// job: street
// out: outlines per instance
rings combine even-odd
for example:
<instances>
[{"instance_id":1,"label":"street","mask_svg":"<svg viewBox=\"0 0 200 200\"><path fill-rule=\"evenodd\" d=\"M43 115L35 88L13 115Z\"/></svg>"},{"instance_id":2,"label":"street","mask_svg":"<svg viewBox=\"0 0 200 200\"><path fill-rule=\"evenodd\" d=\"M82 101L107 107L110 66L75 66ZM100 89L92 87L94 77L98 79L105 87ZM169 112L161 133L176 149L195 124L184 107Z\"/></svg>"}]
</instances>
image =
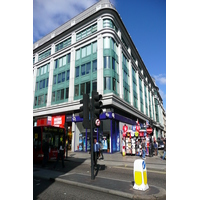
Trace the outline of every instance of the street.
<instances>
[{"instance_id":1,"label":"street","mask_svg":"<svg viewBox=\"0 0 200 200\"><path fill-rule=\"evenodd\" d=\"M96 199L96 196L98 196L98 199L124 199L126 198L119 197L114 195L102 193L97 191L92 190L75 186L69 185L65 183L54 182L47 180L40 179L34 178L33 183L33 189L34 199L56 199L54 198L61 199ZM133 168L129 167L119 166L106 166L103 161L98 161L99 166L99 170L95 171L96 177L104 177L119 180L123 180L127 182L127 185L130 185L130 189L133 184ZM59 162L55 171L67 173L84 174L90 176L91 173L89 164L80 163L76 162L69 161L65 161L65 166L64 170L61 166L61 162ZM149 186L153 185L162 188L166 190L166 172L162 171L154 170L148 170L147 168L147 172L148 184ZM50 161L45 168L46 169L53 170L54 161ZM41 167L40 164L34 164L35 167Z\"/></svg>"}]
</instances>

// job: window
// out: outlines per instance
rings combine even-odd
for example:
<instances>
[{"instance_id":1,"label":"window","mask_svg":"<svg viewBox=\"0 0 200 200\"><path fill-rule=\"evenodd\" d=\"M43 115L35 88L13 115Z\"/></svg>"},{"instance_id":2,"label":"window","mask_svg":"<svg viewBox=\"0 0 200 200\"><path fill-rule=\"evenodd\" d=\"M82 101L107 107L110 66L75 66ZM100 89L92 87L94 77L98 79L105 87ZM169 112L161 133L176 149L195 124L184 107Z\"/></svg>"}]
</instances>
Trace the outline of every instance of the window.
<instances>
[{"instance_id":1,"label":"window","mask_svg":"<svg viewBox=\"0 0 200 200\"><path fill-rule=\"evenodd\" d=\"M66 80L69 80L70 73L70 69L69 71L68 69L66 75L67 73L66 77Z\"/></svg>"},{"instance_id":2,"label":"window","mask_svg":"<svg viewBox=\"0 0 200 200\"><path fill-rule=\"evenodd\" d=\"M104 90L111 90L111 78L109 77L104 77Z\"/></svg>"},{"instance_id":3,"label":"window","mask_svg":"<svg viewBox=\"0 0 200 200\"><path fill-rule=\"evenodd\" d=\"M90 94L90 82L86 82L86 94Z\"/></svg>"},{"instance_id":4,"label":"window","mask_svg":"<svg viewBox=\"0 0 200 200\"><path fill-rule=\"evenodd\" d=\"M67 62L69 65L70 61L71 54L70 52L67 56Z\"/></svg>"},{"instance_id":5,"label":"window","mask_svg":"<svg viewBox=\"0 0 200 200\"><path fill-rule=\"evenodd\" d=\"M38 105L41 105L41 96L39 96L38 99Z\"/></svg>"},{"instance_id":6,"label":"window","mask_svg":"<svg viewBox=\"0 0 200 200\"><path fill-rule=\"evenodd\" d=\"M54 75L53 78L53 84L56 84L56 75Z\"/></svg>"},{"instance_id":7,"label":"window","mask_svg":"<svg viewBox=\"0 0 200 200\"><path fill-rule=\"evenodd\" d=\"M75 68L76 72L76 77L79 77L79 66Z\"/></svg>"},{"instance_id":8,"label":"window","mask_svg":"<svg viewBox=\"0 0 200 200\"><path fill-rule=\"evenodd\" d=\"M113 78L113 91L117 92L116 87L116 80L117 79Z\"/></svg>"},{"instance_id":9,"label":"window","mask_svg":"<svg viewBox=\"0 0 200 200\"><path fill-rule=\"evenodd\" d=\"M35 90L36 92L39 88L37 87L39 86L38 82L36 82L36 86Z\"/></svg>"},{"instance_id":10,"label":"window","mask_svg":"<svg viewBox=\"0 0 200 200\"><path fill-rule=\"evenodd\" d=\"M59 74L58 75L57 83L60 83L61 81L61 73Z\"/></svg>"},{"instance_id":11,"label":"window","mask_svg":"<svg viewBox=\"0 0 200 200\"><path fill-rule=\"evenodd\" d=\"M47 94L45 94L45 105L47 102Z\"/></svg>"},{"instance_id":12,"label":"window","mask_svg":"<svg viewBox=\"0 0 200 200\"><path fill-rule=\"evenodd\" d=\"M97 51L97 42L93 43L93 53L96 53Z\"/></svg>"},{"instance_id":13,"label":"window","mask_svg":"<svg viewBox=\"0 0 200 200\"><path fill-rule=\"evenodd\" d=\"M76 51L76 60L80 59L80 49Z\"/></svg>"},{"instance_id":14,"label":"window","mask_svg":"<svg viewBox=\"0 0 200 200\"><path fill-rule=\"evenodd\" d=\"M48 87L48 83L49 79L48 77L46 80L46 87Z\"/></svg>"},{"instance_id":15,"label":"window","mask_svg":"<svg viewBox=\"0 0 200 200\"><path fill-rule=\"evenodd\" d=\"M82 50L82 58L86 56L86 47L83 47Z\"/></svg>"},{"instance_id":16,"label":"window","mask_svg":"<svg viewBox=\"0 0 200 200\"><path fill-rule=\"evenodd\" d=\"M63 100L64 98L64 89L61 89L61 98L59 99Z\"/></svg>"},{"instance_id":17,"label":"window","mask_svg":"<svg viewBox=\"0 0 200 200\"><path fill-rule=\"evenodd\" d=\"M91 53L91 45L88 45L87 48L87 55L88 57Z\"/></svg>"},{"instance_id":18,"label":"window","mask_svg":"<svg viewBox=\"0 0 200 200\"><path fill-rule=\"evenodd\" d=\"M37 97L35 97L34 102L34 106L38 105L37 104Z\"/></svg>"},{"instance_id":19,"label":"window","mask_svg":"<svg viewBox=\"0 0 200 200\"><path fill-rule=\"evenodd\" d=\"M45 65L44 68L44 75L47 71L47 65Z\"/></svg>"},{"instance_id":20,"label":"window","mask_svg":"<svg viewBox=\"0 0 200 200\"><path fill-rule=\"evenodd\" d=\"M39 72L40 68L37 68L37 76L39 76Z\"/></svg>"},{"instance_id":21,"label":"window","mask_svg":"<svg viewBox=\"0 0 200 200\"><path fill-rule=\"evenodd\" d=\"M57 93L56 97L56 101L59 101L61 96L61 93L60 92L62 91L58 90Z\"/></svg>"},{"instance_id":22,"label":"window","mask_svg":"<svg viewBox=\"0 0 200 200\"><path fill-rule=\"evenodd\" d=\"M92 91L97 91L97 80L93 80L92 85Z\"/></svg>"},{"instance_id":23,"label":"window","mask_svg":"<svg viewBox=\"0 0 200 200\"><path fill-rule=\"evenodd\" d=\"M45 88L45 78L43 81L43 88Z\"/></svg>"},{"instance_id":24,"label":"window","mask_svg":"<svg viewBox=\"0 0 200 200\"><path fill-rule=\"evenodd\" d=\"M65 72L62 72L62 82L66 81L65 80Z\"/></svg>"},{"instance_id":25,"label":"window","mask_svg":"<svg viewBox=\"0 0 200 200\"><path fill-rule=\"evenodd\" d=\"M39 61L49 56L50 54L51 56L51 49L50 49L46 51L40 54L39 53L38 61Z\"/></svg>"},{"instance_id":26,"label":"window","mask_svg":"<svg viewBox=\"0 0 200 200\"><path fill-rule=\"evenodd\" d=\"M104 38L104 49L110 48L110 39L111 38L108 37Z\"/></svg>"},{"instance_id":27,"label":"window","mask_svg":"<svg viewBox=\"0 0 200 200\"><path fill-rule=\"evenodd\" d=\"M40 89L44 88L43 87L43 80L41 80L40 83Z\"/></svg>"},{"instance_id":28,"label":"window","mask_svg":"<svg viewBox=\"0 0 200 200\"><path fill-rule=\"evenodd\" d=\"M91 69L91 63L90 62L86 64L86 74L89 74Z\"/></svg>"},{"instance_id":29,"label":"window","mask_svg":"<svg viewBox=\"0 0 200 200\"><path fill-rule=\"evenodd\" d=\"M112 58L112 69L115 70L115 60L116 59Z\"/></svg>"},{"instance_id":30,"label":"window","mask_svg":"<svg viewBox=\"0 0 200 200\"><path fill-rule=\"evenodd\" d=\"M83 65L81 65L81 75L85 75L85 64Z\"/></svg>"},{"instance_id":31,"label":"window","mask_svg":"<svg viewBox=\"0 0 200 200\"><path fill-rule=\"evenodd\" d=\"M97 60L94 60L92 64L93 65L92 72L97 71Z\"/></svg>"},{"instance_id":32,"label":"window","mask_svg":"<svg viewBox=\"0 0 200 200\"><path fill-rule=\"evenodd\" d=\"M79 85L75 85L75 97L78 96L79 96Z\"/></svg>"},{"instance_id":33,"label":"window","mask_svg":"<svg viewBox=\"0 0 200 200\"><path fill-rule=\"evenodd\" d=\"M82 58L83 58L90 55L91 53L91 44L89 44L89 45L82 48Z\"/></svg>"},{"instance_id":34,"label":"window","mask_svg":"<svg viewBox=\"0 0 200 200\"><path fill-rule=\"evenodd\" d=\"M82 96L85 92L85 83L82 83L81 86L81 94Z\"/></svg>"},{"instance_id":35,"label":"window","mask_svg":"<svg viewBox=\"0 0 200 200\"><path fill-rule=\"evenodd\" d=\"M52 92L52 102L55 102L55 92L56 91Z\"/></svg>"},{"instance_id":36,"label":"window","mask_svg":"<svg viewBox=\"0 0 200 200\"><path fill-rule=\"evenodd\" d=\"M104 68L110 68L110 57L108 56L104 56Z\"/></svg>"},{"instance_id":37,"label":"window","mask_svg":"<svg viewBox=\"0 0 200 200\"><path fill-rule=\"evenodd\" d=\"M58 66L58 60L59 59L55 60L55 64L54 68L55 70Z\"/></svg>"},{"instance_id":38,"label":"window","mask_svg":"<svg viewBox=\"0 0 200 200\"><path fill-rule=\"evenodd\" d=\"M71 38L68 39L62 42L57 45L56 44L55 51L56 53L58 50L62 50L61 49L66 47L70 45L71 43Z\"/></svg>"},{"instance_id":39,"label":"window","mask_svg":"<svg viewBox=\"0 0 200 200\"><path fill-rule=\"evenodd\" d=\"M87 36L88 36L93 33L97 31L97 24L95 24L91 26L76 34L76 41L80 40L86 37Z\"/></svg>"},{"instance_id":40,"label":"window","mask_svg":"<svg viewBox=\"0 0 200 200\"><path fill-rule=\"evenodd\" d=\"M41 75L43 75L44 71L44 67L41 67Z\"/></svg>"},{"instance_id":41,"label":"window","mask_svg":"<svg viewBox=\"0 0 200 200\"><path fill-rule=\"evenodd\" d=\"M66 94L65 98L68 99L69 95L68 92L69 94L69 88L66 88Z\"/></svg>"}]
</instances>

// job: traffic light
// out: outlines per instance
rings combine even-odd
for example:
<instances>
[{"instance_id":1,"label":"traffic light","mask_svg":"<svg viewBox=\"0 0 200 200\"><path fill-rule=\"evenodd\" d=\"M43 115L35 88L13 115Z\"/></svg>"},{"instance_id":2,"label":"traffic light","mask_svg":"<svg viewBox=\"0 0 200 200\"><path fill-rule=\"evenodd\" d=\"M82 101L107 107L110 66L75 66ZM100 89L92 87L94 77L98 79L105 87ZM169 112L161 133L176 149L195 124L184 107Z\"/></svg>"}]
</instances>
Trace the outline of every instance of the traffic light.
<instances>
[{"instance_id":1,"label":"traffic light","mask_svg":"<svg viewBox=\"0 0 200 200\"><path fill-rule=\"evenodd\" d=\"M86 129L90 128L89 112L89 102L90 104L89 95L87 94L83 94L83 98L84 99L80 100L80 104L84 104L80 107L80 110L79 117L83 118L83 123L82 123L84 128Z\"/></svg>"},{"instance_id":2,"label":"traffic light","mask_svg":"<svg viewBox=\"0 0 200 200\"><path fill-rule=\"evenodd\" d=\"M102 108L101 108L103 105L102 101L99 101L102 99L102 95L95 91L92 91L92 108L93 114L95 125L96 126L98 127L100 125L100 121L98 120L97 119L101 118L99 117L102 112ZM96 121L96 119L97 120L97 124Z\"/></svg>"}]
</instances>

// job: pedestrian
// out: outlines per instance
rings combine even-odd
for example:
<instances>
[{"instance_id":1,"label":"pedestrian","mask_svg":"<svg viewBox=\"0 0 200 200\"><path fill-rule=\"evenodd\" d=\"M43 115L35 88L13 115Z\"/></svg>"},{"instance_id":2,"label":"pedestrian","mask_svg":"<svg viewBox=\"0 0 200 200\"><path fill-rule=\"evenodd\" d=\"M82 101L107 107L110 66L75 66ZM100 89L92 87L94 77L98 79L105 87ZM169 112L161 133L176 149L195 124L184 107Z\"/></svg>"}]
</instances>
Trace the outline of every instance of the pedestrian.
<instances>
[{"instance_id":1,"label":"pedestrian","mask_svg":"<svg viewBox=\"0 0 200 200\"><path fill-rule=\"evenodd\" d=\"M103 145L101 141L99 141L100 152L99 159L100 161L100 155L101 157L101 161L104 161L103 150Z\"/></svg>"},{"instance_id":2,"label":"pedestrian","mask_svg":"<svg viewBox=\"0 0 200 200\"><path fill-rule=\"evenodd\" d=\"M57 160L54 166L54 170L56 167L56 166L60 159L62 160L62 167L64 168L65 167L64 162L64 145L63 141L61 141L58 147L58 151Z\"/></svg>"},{"instance_id":3,"label":"pedestrian","mask_svg":"<svg viewBox=\"0 0 200 200\"><path fill-rule=\"evenodd\" d=\"M159 155L158 154L158 146L156 142L156 141L155 139L154 144L155 156Z\"/></svg>"},{"instance_id":4,"label":"pedestrian","mask_svg":"<svg viewBox=\"0 0 200 200\"><path fill-rule=\"evenodd\" d=\"M145 159L147 158L145 158L146 150L145 139L143 139L142 144L142 158Z\"/></svg>"},{"instance_id":5,"label":"pedestrian","mask_svg":"<svg viewBox=\"0 0 200 200\"><path fill-rule=\"evenodd\" d=\"M150 145L151 147L151 157L153 157L154 147L153 140L152 140Z\"/></svg>"},{"instance_id":6,"label":"pedestrian","mask_svg":"<svg viewBox=\"0 0 200 200\"><path fill-rule=\"evenodd\" d=\"M94 138L94 142L93 149L94 150L93 155L94 166L96 169L97 165L97 160L99 152L99 143L98 145L97 140L98 139Z\"/></svg>"},{"instance_id":7,"label":"pedestrian","mask_svg":"<svg viewBox=\"0 0 200 200\"><path fill-rule=\"evenodd\" d=\"M166 140L163 140L164 146L164 153L162 159L163 161L165 159L166 155Z\"/></svg>"},{"instance_id":8,"label":"pedestrian","mask_svg":"<svg viewBox=\"0 0 200 200\"><path fill-rule=\"evenodd\" d=\"M48 161L49 155L49 143L48 139L44 140L43 139L43 143L42 150L44 155L42 165L42 167L46 167L45 166Z\"/></svg>"}]
</instances>

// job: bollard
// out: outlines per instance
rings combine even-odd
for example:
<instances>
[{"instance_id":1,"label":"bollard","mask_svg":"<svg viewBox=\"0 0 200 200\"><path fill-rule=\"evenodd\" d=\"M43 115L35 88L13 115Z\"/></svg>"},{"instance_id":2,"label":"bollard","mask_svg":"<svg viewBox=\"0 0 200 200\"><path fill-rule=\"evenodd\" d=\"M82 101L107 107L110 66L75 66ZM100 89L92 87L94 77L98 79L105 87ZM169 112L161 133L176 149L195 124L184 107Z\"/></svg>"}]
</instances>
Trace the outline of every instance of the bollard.
<instances>
[{"instance_id":1,"label":"bollard","mask_svg":"<svg viewBox=\"0 0 200 200\"><path fill-rule=\"evenodd\" d=\"M147 174L146 165L145 161L141 159L138 159L134 161L134 167L133 165L134 169L133 172L134 180L134 184L133 189L140 190L144 191L148 189L149 187L147 183Z\"/></svg>"}]
</instances>

